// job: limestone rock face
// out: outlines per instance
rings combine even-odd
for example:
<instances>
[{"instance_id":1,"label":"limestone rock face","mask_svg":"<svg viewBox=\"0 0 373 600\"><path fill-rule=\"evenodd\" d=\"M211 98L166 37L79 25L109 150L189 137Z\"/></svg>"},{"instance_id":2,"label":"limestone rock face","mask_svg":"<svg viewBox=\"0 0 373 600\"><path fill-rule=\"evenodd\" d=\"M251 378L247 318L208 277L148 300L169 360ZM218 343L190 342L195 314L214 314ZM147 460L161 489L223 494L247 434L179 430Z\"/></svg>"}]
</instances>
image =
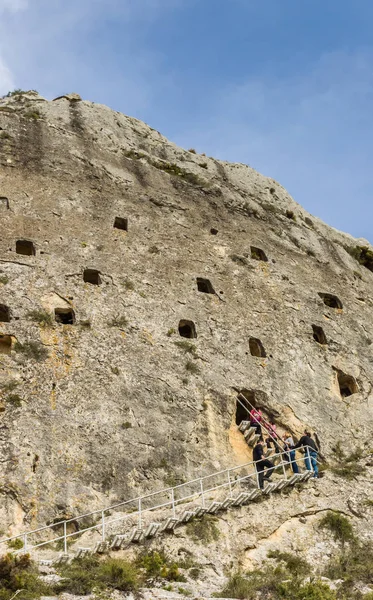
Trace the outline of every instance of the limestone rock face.
<instances>
[{"instance_id":1,"label":"limestone rock face","mask_svg":"<svg viewBox=\"0 0 373 600\"><path fill-rule=\"evenodd\" d=\"M326 457L338 440L350 449L370 441L373 423L372 397L373 273L355 260L345 249L369 244L332 229L303 210L277 182L242 164L231 164L178 148L146 124L70 94L49 103L35 92L0 99L0 400L0 519L8 533L73 515L252 459L236 424L237 393L240 389L280 425L299 437L306 426L317 433Z\"/></svg>"}]
</instances>

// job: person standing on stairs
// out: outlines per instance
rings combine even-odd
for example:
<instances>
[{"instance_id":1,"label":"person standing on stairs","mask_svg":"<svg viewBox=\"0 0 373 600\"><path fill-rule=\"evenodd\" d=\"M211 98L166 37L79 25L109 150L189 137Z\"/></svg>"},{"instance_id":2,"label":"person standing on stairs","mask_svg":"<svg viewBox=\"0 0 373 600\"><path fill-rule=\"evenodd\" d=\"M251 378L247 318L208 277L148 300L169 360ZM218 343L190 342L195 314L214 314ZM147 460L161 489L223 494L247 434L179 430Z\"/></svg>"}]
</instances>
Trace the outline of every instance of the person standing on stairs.
<instances>
[{"instance_id":1,"label":"person standing on stairs","mask_svg":"<svg viewBox=\"0 0 373 600\"><path fill-rule=\"evenodd\" d=\"M294 451L299 448L303 448L305 453L304 460L305 466L308 471L313 470L314 474L313 476L316 478L318 477L318 467L317 463L318 451L316 444L312 438L309 431L305 430L303 435L299 441L294 447Z\"/></svg>"},{"instance_id":2,"label":"person standing on stairs","mask_svg":"<svg viewBox=\"0 0 373 600\"><path fill-rule=\"evenodd\" d=\"M294 440L289 432L286 432L283 438L284 442L284 449L288 451L288 452L287 456L292 468L293 473L298 474L299 470L298 466L296 462L296 456Z\"/></svg>"},{"instance_id":3,"label":"person standing on stairs","mask_svg":"<svg viewBox=\"0 0 373 600\"><path fill-rule=\"evenodd\" d=\"M275 468L273 463L264 457L263 441L259 440L255 446L253 450L253 458L258 476L258 480L260 489L263 489L264 485L264 480L268 481L272 474Z\"/></svg>"},{"instance_id":4,"label":"person standing on stairs","mask_svg":"<svg viewBox=\"0 0 373 600\"><path fill-rule=\"evenodd\" d=\"M269 435L269 436L265 441L268 448L272 448L272 442L274 445L275 453L280 453L280 449L278 444L277 441L278 438L276 430L276 425L272 419L269 424L266 424L266 429Z\"/></svg>"},{"instance_id":5,"label":"person standing on stairs","mask_svg":"<svg viewBox=\"0 0 373 600\"><path fill-rule=\"evenodd\" d=\"M261 422L262 418L262 414L261 410L257 410L256 408L252 408L250 412L250 423L251 427L255 427L256 431L255 433L259 435L260 435L260 439L263 440L262 433Z\"/></svg>"}]
</instances>

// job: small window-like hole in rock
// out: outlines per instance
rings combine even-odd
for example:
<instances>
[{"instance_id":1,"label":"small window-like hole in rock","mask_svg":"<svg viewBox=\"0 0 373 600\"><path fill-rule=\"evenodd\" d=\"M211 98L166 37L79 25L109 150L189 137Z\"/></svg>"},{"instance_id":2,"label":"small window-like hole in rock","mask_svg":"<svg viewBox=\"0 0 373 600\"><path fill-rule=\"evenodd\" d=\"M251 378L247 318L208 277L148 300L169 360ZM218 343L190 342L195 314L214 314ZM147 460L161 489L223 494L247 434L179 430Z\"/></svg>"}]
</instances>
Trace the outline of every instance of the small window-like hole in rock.
<instances>
[{"instance_id":1,"label":"small window-like hole in rock","mask_svg":"<svg viewBox=\"0 0 373 600\"><path fill-rule=\"evenodd\" d=\"M197 338L197 335L195 325L193 321L185 320L181 320L179 323L178 329L180 336L186 338L190 339Z\"/></svg>"},{"instance_id":2,"label":"small window-like hole in rock","mask_svg":"<svg viewBox=\"0 0 373 600\"><path fill-rule=\"evenodd\" d=\"M1 197L0 195L0 208L3 209L9 209L9 202L7 197Z\"/></svg>"},{"instance_id":3,"label":"small window-like hole in rock","mask_svg":"<svg viewBox=\"0 0 373 600\"><path fill-rule=\"evenodd\" d=\"M72 309L64 308L56 308L55 311L55 321L62 324L67 325L73 325L75 322L75 315L73 310Z\"/></svg>"},{"instance_id":4,"label":"small window-like hole in rock","mask_svg":"<svg viewBox=\"0 0 373 600\"><path fill-rule=\"evenodd\" d=\"M250 338L249 341L249 346L251 355L257 357L261 357L265 358L266 357L266 353L263 345L260 339L254 338Z\"/></svg>"},{"instance_id":5,"label":"small window-like hole in rock","mask_svg":"<svg viewBox=\"0 0 373 600\"><path fill-rule=\"evenodd\" d=\"M322 345L327 345L327 339L324 331L321 326L312 325L313 333L313 337L315 341Z\"/></svg>"},{"instance_id":6,"label":"small window-like hole in rock","mask_svg":"<svg viewBox=\"0 0 373 600\"><path fill-rule=\"evenodd\" d=\"M10 355L11 354L12 344L12 340L11 336L4 335L0 335L0 354L6 354Z\"/></svg>"},{"instance_id":7,"label":"small window-like hole in rock","mask_svg":"<svg viewBox=\"0 0 373 600\"><path fill-rule=\"evenodd\" d=\"M325 305L331 308L336 309L343 309L343 305L339 298L336 296L332 294L326 293L319 293L320 298L322 299Z\"/></svg>"},{"instance_id":8,"label":"small window-like hole in rock","mask_svg":"<svg viewBox=\"0 0 373 600\"><path fill-rule=\"evenodd\" d=\"M114 223L114 228L120 229L126 231L128 231L128 218L116 217Z\"/></svg>"},{"instance_id":9,"label":"small window-like hole in rock","mask_svg":"<svg viewBox=\"0 0 373 600\"><path fill-rule=\"evenodd\" d=\"M265 253L262 249L255 247L251 246L250 250L251 252L251 258L256 260L261 261L268 262L268 259Z\"/></svg>"},{"instance_id":10,"label":"small window-like hole in rock","mask_svg":"<svg viewBox=\"0 0 373 600\"><path fill-rule=\"evenodd\" d=\"M0 304L0 322L10 322L10 312L9 307L3 304Z\"/></svg>"},{"instance_id":11,"label":"small window-like hole in rock","mask_svg":"<svg viewBox=\"0 0 373 600\"><path fill-rule=\"evenodd\" d=\"M83 273L83 278L85 283L86 282L95 285L100 285L101 283L100 273L98 270L92 269L85 269Z\"/></svg>"},{"instance_id":12,"label":"small window-like hole in rock","mask_svg":"<svg viewBox=\"0 0 373 600\"><path fill-rule=\"evenodd\" d=\"M32 467L32 472L34 472L35 474L39 460L39 456L38 455L34 455L34 457Z\"/></svg>"},{"instance_id":13,"label":"small window-like hole in rock","mask_svg":"<svg viewBox=\"0 0 373 600\"><path fill-rule=\"evenodd\" d=\"M201 292L209 294L215 294L215 291L210 281L210 280L198 277L197 278L197 287L199 292Z\"/></svg>"},{"instance_id":14,"label":"small window-like hole in rock","mask_svg":"<svg viewBox=\"0 0 373 600\"><path fill-rule=\"evenodd\" d=\"M212 235L217 235L218 233L218 229L214 228L212 228L211 227L210 232Z\"/></svg>"},{"instance_id":15,"label":"small window-like hole in rock","mask_svg":"<svg viewBox=\"0 0 373 600\"><path fill-rule=\"evenodd\" d=\"M337 380L339 385L340 393L343 398L348 397L354 394L359 392L359 388L356 381L354 377L346 374L342 371L338 369L335 369L337 376Z\"/></svg>"},{"instance_id":16,"label":"small window-like hole in rock","mask_svg":"<svg viewBox=\"0 0 373 600\"><path fill-rule=\"evenodd\" d=\"M35 247L33 243L33 242L26 240L17 240L16 243L16 253L18 254L30 256L34 256L36 252L35 251Z\"/></svg>"}]
</instances>

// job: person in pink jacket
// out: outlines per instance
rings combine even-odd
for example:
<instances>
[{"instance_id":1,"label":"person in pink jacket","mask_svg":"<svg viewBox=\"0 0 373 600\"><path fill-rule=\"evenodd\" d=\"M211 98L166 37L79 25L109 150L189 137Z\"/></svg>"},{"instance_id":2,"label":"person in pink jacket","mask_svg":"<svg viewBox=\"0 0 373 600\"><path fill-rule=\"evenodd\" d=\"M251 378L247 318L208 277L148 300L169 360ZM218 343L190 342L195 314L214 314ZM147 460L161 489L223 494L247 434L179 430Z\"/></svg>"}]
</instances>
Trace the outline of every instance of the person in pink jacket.
<instances>
[{"instance_id":1,"label":"person in pink jacket","mask_svg":"<svg viewBox=\"0 0 373 600\"><path fill-rule=\"evenodd\" d=\"M250 423L251 427L255 427L256 429L256 434L260 434L260 439L264 439L262 437L262 427L261 429L262 414L261 410L253 408L250 412Z\"/></svg>"}]
</instances>

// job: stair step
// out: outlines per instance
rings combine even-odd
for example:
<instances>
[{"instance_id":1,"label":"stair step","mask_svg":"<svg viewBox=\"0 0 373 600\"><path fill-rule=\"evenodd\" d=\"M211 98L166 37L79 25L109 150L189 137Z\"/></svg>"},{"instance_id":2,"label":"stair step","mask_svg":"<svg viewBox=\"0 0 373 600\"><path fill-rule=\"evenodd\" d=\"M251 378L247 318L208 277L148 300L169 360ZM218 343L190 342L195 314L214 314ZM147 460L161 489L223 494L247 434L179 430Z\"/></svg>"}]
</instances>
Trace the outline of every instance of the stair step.
<instances>
[{"instance_id":1,"label":"stair step","mask_svg":"<svg viewBox=\"0 0 373 600\"><path fill-rule=\"evenodd\" d=\"M197 518L202 517L207 511L207 509L203 507L197 507L194 512L194 516Z\"/></svg>"},{"instance_id":2,"label":"stair step","mask_svg":"<svg viewBox=\"0 0 373 600\"><path fill-rule=\"evenodd\" d=\"M144 536L144 532L142 528L134 528L131 533L128 539L129 542L140 542L143 540Z\"/></svg>"},{"instance_id":3,"label":"stair step","mask_svg":"<svg viewBox=\"0 0 373 600\"><path fill-rule=\"evenodd\" d=\"M252 447L255 445L258 440L259 440L260 436L259 434L255 434L248 440L247 441L248 445Z\"/></svg>"},{"instance_id":4,"label":"stair step","mask_svg":"<svg viewBox=\"0 0 373 600\"><path fill-rule=\"evenodd\" d=\"M83 558L93 553L91 548L84 547L80 547L76 550L75 554L75 558Z\"/></svg>"},{"instance_id":5,"label":"stair step","mask_svg":"<svg viewBox=\"0 0 373 600\"><path fill-rule=\"evenodd\" d=\"M239 426L239 431L243 433L250 427L250 421L242 421Z\"/></svg>"},{"instance_id":6,"label":"stair step","mask_svg":"<svg viewBox=\"0 0 373 600\"><path fill-rule=\"evenodd\" d=\"M145 538L147 538L154 537L159 531L161 527L161 524L159 523L154 523L154 522L149 524L144 533Z\"/></svg>"},{"instance_id":7,"label":"stair step","mask_svg":"<svg viewBox=\"0 0 373 600\"><path fill-rule=\"evenodd\" d=\"M250 501L254 500L261 495L261 490L259 489L254 489L249 495L249 499Z\"/></svg>"},{"instance_id":8,"label":"stair step","mask_svg":"<svg viewBox=\"0 0 373 600\"><path fill-rule=\"evenodd\" d=\"M247 501L250 495L246 492L242 492L235 498L233 498L232 506L240 506L245 502Z\"/></svg>"},{"instance_id":9,"label":"stair step","mask_svg":"<svg viewBox=\"0 0 373 600\"><path fill-rule=\"evenodd\" d=\"M300 481L300 478L302 474L298 473L299 474L293 474L289 480L288 480L290 485L294 485L296 482Z\"/></svg>"},{"instance_id":10,"label":"stair step","mask_svg":"<svg viewBox=\"0 0 373 600\"><path fill-rule=\"evenodd\" d=\"M279 480L274 482L273 481L274 486L273 491L277 491L283 489L287 483L287 481L285 480Z\"/></svg>"},{"instance_id":11,"label":"stair step","mask_svg":"<svg viewBox=\"0 0 373 600\"><path fill-rule=\"evenodd\" d=\"M286 488L289 484L289 480L282 479L278 484L277 490L281 490Z\"/></svg>"},{"instance_id":12,"label":"stair step","mask_svg":"<svg viewBox=\"0 0 373 600\"><path fill-rule=\"evenodd\" d=\"M214 514L221 510L222 504L221 502L212 502L212 504L207 508L207 512L211 514Z\"/></svg>"},{"instance_id":13,"label":"stair step","mask_svg":"<svg viewBox=\"0 0 373 600\"><path fill-rule=\"evenodd\" d=\"M191 519L195 517L195 512L193 511L184 511L181 516L179 520L180 520L180 523L186 523L190 521Z\"/></svg>"},{"instance_id":14,"label":"stair step","mask_svg":"<svg viewBox=\"0 0 373 600\"><path fill-rule=\"evenodd\" d=\"M276 483L269 483L262 489L263 494L267 495L272 492L273 492L276 486Z\"/></svg>"},{"instance_id":15,"label":"stair step","mask_svg":"<svg viewBox=\"0 0 373 600\"><path fill-rule=\"evenodd\" d=\"M115 535L110 547L114 550L119 549L120 549L126 537L126 536L122 534L117 534L119 535Z\"/></svg>"},{"instance_id":16,"label":"stair step","mask_svg":"<svg viewBox=\"0 0 373 600\"><path fill-rule=\"evenodd\" d=\"M68 554L61 554L58 558L53 561L53 566L60 566L68 563L70 559L70 558Z\"/></svg>"},{"instance_id":17,"label":"stair step","mask_svg":"<svg viewBox=\"0 0 373 600\"><path fill-rule=\"evenodd\" d=\"M174 530L177 524L181 522L180 521L179 519L175 517L171 517L171 518L166 519L165 523L161 526L160 530L161 532L165 531L169 531Z\"/></svg>"},{"instance_id":18,"label":"stair step","mask_svg":"<svg viewBox=\"0 0 373 600\"><path fill-rule=\"evenodd\" d=\"M222 503L222 510L226 510L230 508L232 506L233 502L233 498L231 497L227 497Z\"/></svg>"},{"instance_id":19,"label":"stair step","mask_svg":"<svg viewBox=\"0 0 373 600\"><path fill-rule=\"evenodd\" d=\"M101 541L96 543L94 549L93 548L93 553L96 553L101 554L106 553L109 549L109 543L107 542Z\"/></svg>"},{"instance_id":20,"label":"stair step","mask_svg":"<svg viewBox=\"0 0 373 600\"><path fill-rule=\"evenodd\" d=\"M256 430L256 428L255 427L251 427L245 431L244 436L247 443L248 443L250 439L254 434Z\"/></svg>"}]
</instances>

